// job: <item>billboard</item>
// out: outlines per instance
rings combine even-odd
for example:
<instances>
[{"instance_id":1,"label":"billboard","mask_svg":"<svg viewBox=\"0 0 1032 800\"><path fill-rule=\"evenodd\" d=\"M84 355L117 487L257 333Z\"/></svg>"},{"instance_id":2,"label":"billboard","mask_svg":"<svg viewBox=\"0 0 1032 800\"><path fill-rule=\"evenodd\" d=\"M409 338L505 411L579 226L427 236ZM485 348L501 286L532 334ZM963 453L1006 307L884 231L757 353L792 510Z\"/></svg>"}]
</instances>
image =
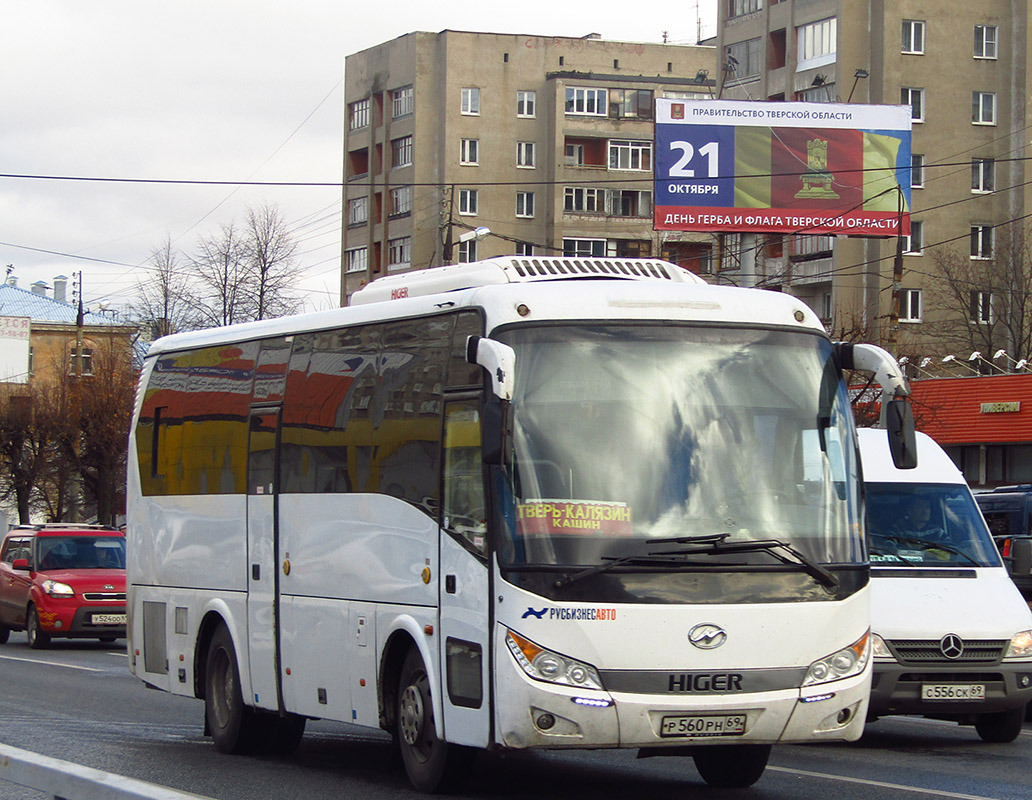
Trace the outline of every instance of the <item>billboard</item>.
<instances>
[{"instance_id":1,"label":"billboard","mask_svg":"<svg viewBox=\"0 0 1032 800\"><path fill-rule=\"evenodd\" d=\"M26 317L0 316L0 383L16 383L23 384L28 382L29 376L30 341L31 319Z\"/></svg>"},{"instance_id":2,"label":"billboard","mask_svg":"<svg viewBox=\"0 0 1032 800\"><path fill-rule=\"evenodd\" d=\"M911 108L907 106L657 99L655 134L656 153L654 222L656 230L830 234L886 237L909 233Z\"/></svg>"}]
</instances>

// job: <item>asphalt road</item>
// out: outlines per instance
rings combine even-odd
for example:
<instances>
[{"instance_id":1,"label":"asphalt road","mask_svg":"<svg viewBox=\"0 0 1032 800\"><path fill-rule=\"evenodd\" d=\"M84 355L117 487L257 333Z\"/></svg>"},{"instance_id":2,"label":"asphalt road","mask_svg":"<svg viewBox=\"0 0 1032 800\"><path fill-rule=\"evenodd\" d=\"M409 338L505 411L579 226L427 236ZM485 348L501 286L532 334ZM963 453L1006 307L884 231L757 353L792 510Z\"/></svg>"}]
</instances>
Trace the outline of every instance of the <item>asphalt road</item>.
<instances>
[{"instance_id":1,"label":"asphalt road","mask_svg":"<svg viewBox=\"0 0 1032 800\"><path fill-rule=\"evenodd\" d=\"M202 734L203 703L150 690L128 673L123 646L56 640L50 650L34 651L17 632L0 650L0 743L222 800L268 800L283 798L371 800L420 796L409 787L382 733L335 723L312 722L297 753L290 757L236 757L219 754ZM703 783L689 758L637 759L634 751L614 751L482 754L475 763L461 797L506 800L607 800L611 798L749 798L753 800L920 800L924 798L960 798L974 800L1028 800L1032 795L1032 722L1012 744L983 744L972 728L916 718L895 717L870 725L860 743L776 747L765 775L750 789L713 791ZM38 800L43 794L0 782L0 799Z\"/></svg>"}]
</instances>

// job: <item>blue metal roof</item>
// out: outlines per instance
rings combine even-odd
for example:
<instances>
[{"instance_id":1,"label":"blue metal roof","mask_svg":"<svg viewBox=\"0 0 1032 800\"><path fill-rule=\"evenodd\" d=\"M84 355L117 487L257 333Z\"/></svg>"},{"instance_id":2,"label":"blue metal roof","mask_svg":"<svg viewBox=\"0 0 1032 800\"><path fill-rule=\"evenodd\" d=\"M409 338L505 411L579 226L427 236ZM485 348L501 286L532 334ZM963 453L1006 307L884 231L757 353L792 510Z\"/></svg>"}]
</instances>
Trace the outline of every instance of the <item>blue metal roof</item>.
<instances>
[{"instance_id":1,"label":"blue metal roof","mask_svg":"<svg viewBox=\"0 0 1032 800\"><path fill-rule=\"evenodd\" d=\"M75 325L77 320L77 305L62 302L40 294L6 284L0 284L0 316L30 317L33 322L65 324ZM84 315L84 324L88 326L118 326L128 324L103 315L86 311Z\"/></svg>"}]
</instances>

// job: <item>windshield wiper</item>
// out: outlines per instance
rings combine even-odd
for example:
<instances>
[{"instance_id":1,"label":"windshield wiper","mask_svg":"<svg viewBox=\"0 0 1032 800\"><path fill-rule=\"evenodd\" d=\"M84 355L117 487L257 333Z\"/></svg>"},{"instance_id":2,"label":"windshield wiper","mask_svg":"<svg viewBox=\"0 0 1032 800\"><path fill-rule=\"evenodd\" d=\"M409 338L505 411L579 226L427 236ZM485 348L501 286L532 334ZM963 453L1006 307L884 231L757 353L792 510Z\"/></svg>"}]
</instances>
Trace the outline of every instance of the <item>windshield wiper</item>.
<instances>
[{"instance_id":1,"label":"windshield wiper","mask_svg":"<svg viewBox=\"0 0 1032 800\"><path fill-rule=\"evenodd\" d=\"M906 558L897 553L888 551L873 546L869 548L870 555L889 556L895 558L898 562L915 567L920 566L921 562L916 562ZM879 567L884 562L878 562ZM881 536L879 538L885 538L887 537Z\"/></svg>"},{"instance_id":2,"label":"windshield wiper","mask_svg":"<svg viewBox=\"0 0 1032 800\"><path fill-rule=\"evenodd\" d=\"M840 582L835 574L810 559L790 544L777 539L759 540L728 540L729 532L704 536L677 537L652 540L651 544L684 544L690 547L677 550L652 552L653 555L666 555L721 554L735 553L766 552L782 563L799 566L819 583L829 589L837 587ZM790 558L783 553L789 553Z\"/></svg>"},{"instance_id":3,"label":"windshield wiper","mask_svg":"<svg viewBox=\"0 0 1032 800\"><path fill-rule=\"evenodd\" d=\"M977 560L965 552L949 544L912 537L884 535L881 538L900 543L913 545L925 550L933 550L937 549L960 556L976 567L982 566Z\"/></svg>"},{"instance_id":4,"label":"windshield wiper","mask_svg":"<svg viewBox=\"0 0 1032 800\"><path fill-rule=\"evenodd\" d=\"M554 585L554 589L562 589L584 578L605 572L619 566L664 564L674 566L679 566L685 563L683 559L673 558L666 554L645 553L620 557L602 556L606 563L597 564L556 581Z\"/></svg>"}]
</instances>

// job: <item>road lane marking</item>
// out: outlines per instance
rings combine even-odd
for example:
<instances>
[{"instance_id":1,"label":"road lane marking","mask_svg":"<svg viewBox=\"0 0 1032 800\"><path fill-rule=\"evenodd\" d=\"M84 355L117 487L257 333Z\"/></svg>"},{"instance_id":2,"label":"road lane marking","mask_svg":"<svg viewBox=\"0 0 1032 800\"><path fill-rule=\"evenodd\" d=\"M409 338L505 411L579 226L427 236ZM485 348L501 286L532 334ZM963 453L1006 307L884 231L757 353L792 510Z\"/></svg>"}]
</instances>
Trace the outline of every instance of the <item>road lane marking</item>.
<instances>
[{"instance_id":1,"label":"road lane marking","mask_svg":"<svg viewBox=\"0 0 1032 800\"><path fill-rule=\"evenodd\" d=\"M957 800L996 800L990 796L951 792L939 789L911 786L881 781L829 774L791 768L768 765L766 769L805 777L820 778L882 788L899 790L938 797L953 798Z\"/></svg>"},{"instance_id":2,"label":"road lane marking","mask_svg":"<svg viewBox=\"0 0 1032 800\"><path fill-rule=\"evenodd\" d=\"M40 659L31 659L4 655L0 655L0 659L20 662L40 664L90 672L100 673L104 673L106 670L76 665L65 664L57 662L48 661Z\"/></svg>"}]
</instances>

